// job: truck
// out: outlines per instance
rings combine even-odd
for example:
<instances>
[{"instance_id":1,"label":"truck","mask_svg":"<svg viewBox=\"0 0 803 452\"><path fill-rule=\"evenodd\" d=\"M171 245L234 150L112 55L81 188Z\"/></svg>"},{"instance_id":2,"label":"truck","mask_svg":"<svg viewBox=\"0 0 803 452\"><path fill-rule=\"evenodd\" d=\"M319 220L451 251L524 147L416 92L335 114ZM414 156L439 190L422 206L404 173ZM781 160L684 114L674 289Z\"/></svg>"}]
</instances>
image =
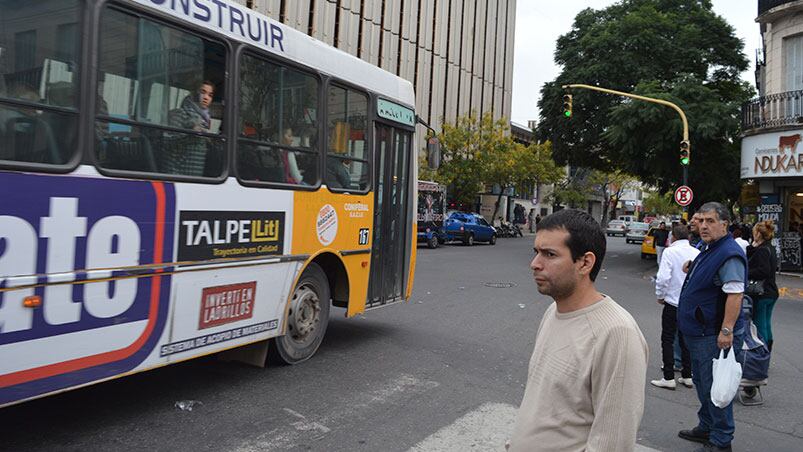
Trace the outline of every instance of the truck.
<instances>
[{"instance_id":1,"label":"truck","mask_svg":"<svg viewBox=\"0 0 803 452\"><path fill-rule=\"evenodd\" d=\"M417 226L417 239L419 243L426 243L428 247L433 249L446 242L446 232L444 227L446 190L446 186L430 181L418 181Z\"/></svg>"}]
</instances>

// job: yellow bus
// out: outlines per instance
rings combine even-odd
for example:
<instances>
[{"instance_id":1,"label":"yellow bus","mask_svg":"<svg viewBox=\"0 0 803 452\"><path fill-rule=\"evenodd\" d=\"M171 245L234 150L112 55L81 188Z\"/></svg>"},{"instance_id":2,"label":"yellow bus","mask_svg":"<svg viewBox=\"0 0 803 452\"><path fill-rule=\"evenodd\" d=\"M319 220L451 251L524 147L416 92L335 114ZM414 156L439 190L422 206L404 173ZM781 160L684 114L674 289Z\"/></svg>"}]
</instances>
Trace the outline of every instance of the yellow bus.
<instances>
[{"instance_id":1,"label":"yellow bus","mask_svg":"<svg viewBox=\"0 0 803 452\"><path fill-rule=\"evenodd\" d=\"M345 308L347 317L410 298L415 260L416 153L413 148L416 121L414 93L411 83L228 0L39 0L31 2L0 0L0 245L0 406L6 405L225 350L248 362L262 363L268 351L287 364L310 359L324 339L331 306Z\"/></svg>"}]
</instances>

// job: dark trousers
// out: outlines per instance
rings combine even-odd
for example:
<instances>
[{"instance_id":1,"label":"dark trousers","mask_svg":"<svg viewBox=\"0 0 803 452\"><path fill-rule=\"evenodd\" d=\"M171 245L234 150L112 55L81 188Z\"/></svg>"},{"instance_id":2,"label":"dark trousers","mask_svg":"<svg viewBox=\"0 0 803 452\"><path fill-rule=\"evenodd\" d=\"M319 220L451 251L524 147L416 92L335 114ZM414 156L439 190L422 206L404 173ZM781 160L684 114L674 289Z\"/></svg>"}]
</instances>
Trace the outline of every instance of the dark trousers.
<instances>
[{"instance_id":1,"label":"dark trousers","mask_svg":"<svg viewBox=\"0 0 803 452\"><path fill-rule=\"evenodd\" d=\"M681 350L681 357L682 369L681 374L682 378L692 378L690 354L683 337L677 330L677 308L665 302L662 315L662 331L661 336L663 369L664 379L669 380L674 379L674 342L676 337L678 337Z\"/></svg>"}]
</instances>

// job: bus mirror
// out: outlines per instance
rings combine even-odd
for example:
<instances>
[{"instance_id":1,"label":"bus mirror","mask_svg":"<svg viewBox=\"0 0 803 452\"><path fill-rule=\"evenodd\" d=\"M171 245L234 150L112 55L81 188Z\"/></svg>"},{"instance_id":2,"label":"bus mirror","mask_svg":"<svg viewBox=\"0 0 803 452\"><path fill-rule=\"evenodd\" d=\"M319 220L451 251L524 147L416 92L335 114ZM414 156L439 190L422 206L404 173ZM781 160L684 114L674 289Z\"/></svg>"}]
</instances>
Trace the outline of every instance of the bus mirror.
<instances>
[{"instance_id":1,"label":"bus mirror","mask_svg":"<svg viewBox=\"0 0 803 452\"><path fill-rule=\"evenodd\" d=\"M436 170L440 167L441 159L441 154L440 143L437 137L430 137L427 142L427 161L429 169Z\"/></svg>"}]
</instances>

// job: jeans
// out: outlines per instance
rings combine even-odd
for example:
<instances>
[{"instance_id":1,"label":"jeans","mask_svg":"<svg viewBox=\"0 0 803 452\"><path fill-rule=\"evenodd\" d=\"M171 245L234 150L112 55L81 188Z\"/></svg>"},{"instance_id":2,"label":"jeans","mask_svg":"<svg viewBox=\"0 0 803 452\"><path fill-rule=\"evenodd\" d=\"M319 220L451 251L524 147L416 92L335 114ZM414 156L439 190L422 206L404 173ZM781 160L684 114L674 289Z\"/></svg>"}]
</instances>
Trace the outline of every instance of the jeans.
<instances>
[{"instance_id":1,"label":"jeans","mask_svg":"<svg viewBox=\"0 0 803 452\"><path fill-rule=\"evenodd\" d=\"M674 341L679 338L680 348L681 348L682 378L688 378L692 377L692 371L689 352L684 342L684 338L677 334L677 307L671 305L667 303L664 306L662 314L662 330L661 334L662 354L664 380L674 380Z\"/></svg>"},{"instance_id":2,"label":"jeans","mask_svg":"<svg viewBox=\"0 0 803 452\"><path fill-rule=\"evenodd\" d=\"M719 357L719 349L717 345L717 336L693 336L683 335L684 341L690 352L692 368L692 378L701 406L698 412L699 423L697 429L710 433L709 442L716 446L723 447L730 445L735 429L733 414L733 406L732 402L724 408L718 408L711 401L710 393L713 380L712 369L712 360ZM741 332L734 332L733 347L728 353L741 349L742 341ZM737 354L737 360L741 361L740 354Z\"/></svg>"},{"instance_id":3,"label":"jeans","mask_svg":"<svg viewBox=\"0 0 803 452\"><path fill-rule=\"evenodd\" d=\"M755 303L753 310L754 311L754 315L753 319L756 325L760 337L766 342L773 341L771 322L772 311L777 300L777 298L759 298Z\"/></svg>"}]
</instances>

